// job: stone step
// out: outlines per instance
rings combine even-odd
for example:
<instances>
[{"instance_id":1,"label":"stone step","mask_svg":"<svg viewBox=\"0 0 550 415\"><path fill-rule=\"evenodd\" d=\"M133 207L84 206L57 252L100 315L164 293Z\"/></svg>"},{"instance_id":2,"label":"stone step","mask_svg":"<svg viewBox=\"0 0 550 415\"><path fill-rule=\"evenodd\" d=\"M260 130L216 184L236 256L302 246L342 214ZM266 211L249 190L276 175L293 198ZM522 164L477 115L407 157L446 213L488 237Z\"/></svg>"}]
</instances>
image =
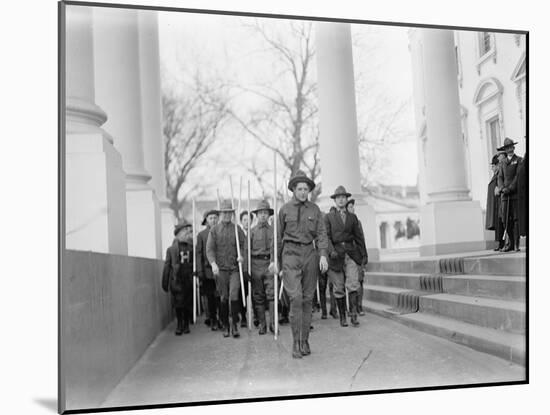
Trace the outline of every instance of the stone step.
<instances>
[{"instance_id":1,"label":"stone step","mask_svg":"<svg viewBox=\"0 0 550 415\"><path fill-rule=\"evenodd\" d=\"M410 273L433 274L439 272L439 261L432 259L423 260L421 259L416 259L411 260L407 260L369 262L367 266L367 272L380 272L403 273Z\"/></svg>"},{"instance_id":2,"label":"stone step","mask_svg":"<svg viewBox=\"0 0 550 415\"><path fill-rule=\"evenodd\" d=\"M526 340L525 335L506 332L463 322L427 313L421 313L399 314L389 305L363 299L363 308L367 312L391 319L413 328L469 347L476 350L503 358L518 364L525 364L525 350Z\"/></svg>"},{"instance_id":3,"label":"stone step","mask_svg":"<svg viewBox=\"0 0 550 415\"><path fill-rule=\"evenodd\" d=\"M369 285L364 287L364 297L369 300L379 303L385 304L391 307L396 307L398 302L398 298L399 294L411 291L411 290L398 287L391 287L375 285Z\"/></svg>"},{"instance_id":4,"label":"stone step","mask_svg":"<svg viewBox=\"0 0 550 415\"><path fill-rule=\"evenodd\" d=\"M427 274L409 273L385 272L367 272L365 275L365 285L384 286L397 287L407 289L420 290L420 277Z\"/></svg>"},{"instance_id":5,"label":"stone step","mask_svg":"<svg viewBox=\"0 0 550 415\"><path fill-rule=\"evenodd\" d=\"M467 323L426 313L414 313L397 316L396 320L408 326L436 336L444 338L482 352L497 356L520 365L525 365L526 338L524 334L517 334Z\"/></svg>"},{"instance_id":6,"label":"stone step","mask_svg":"<svg viewBox=\"0 0 550 415\"><path fill-rule=\"evenodd\" d=\"M526 278L523 276L507 276L485 275L456 275L443 277L443 289L444 293L481 297L509 300L525 302L526 298Z\"/></svg>"},{"instance_id":7,"label":"stone step","mask_svg":"<svg viewBox=\"0 0 550 415\"><path fill-rule=\"evenodd\" d=\"M483 257L469 258L464 258L464 272L468 274L483 275L511 275L522 276L526 275L526 256L524 252L518 253L502 254Z\"/></svg>"},{"instance_id":8,"label":"stone step","mask_svg":"<svg viewBox=\"0 0 550 415\"><path fill-rule=\"evenodd\" d=\"M419 311L425 313L429 313L484 327L502 330L509 332L521 334L525 332L526 322L526 306L525 302L500 300L488 298L474 297L452 294L433 294L420 297L419 302Z\"/></svg>"}]
</instances>

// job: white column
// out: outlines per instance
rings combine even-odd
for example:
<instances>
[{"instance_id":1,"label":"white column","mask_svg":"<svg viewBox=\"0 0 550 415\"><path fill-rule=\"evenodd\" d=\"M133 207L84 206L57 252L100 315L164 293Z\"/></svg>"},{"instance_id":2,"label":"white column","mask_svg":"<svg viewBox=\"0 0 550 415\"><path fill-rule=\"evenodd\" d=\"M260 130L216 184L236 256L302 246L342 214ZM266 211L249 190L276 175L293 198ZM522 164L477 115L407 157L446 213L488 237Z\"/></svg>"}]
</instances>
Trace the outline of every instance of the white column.
<instances>
[{"instance_id":1,"label":"white column","mask_svg":"<svg viewBox=\"0 0 550 415\"><path fill-rule=\"evenodd\" d=\"M329 197L338 185L342 185L356 198L356 212L363 225L370 260L379 259L379 247L374 209L367 204L361 188L361 178L358 146L352 47L350 25L343 23L317 23L315 28L316 32L316 42L320 122L320 157L323 193L319 203L326 211L333 203Z\"/></svg>"},{"instance_id":2,"label":"white column","mask_svg":"<svg viewBox=\"0 0 550 415\"><path fill-rule=\"evenodd\" d=\"M158 198L160 213L161 245L163 253L172 243L175 218L166 195L166 184L164 154L165 149L162 128L162 108L158 22L158 13L154 11L140 11L138 16L139 28L139 48L141 79L143 144L144 150L144 167L152 175L151 184Z\"/></svg>"},{"instance_id":3,"label":"white column","mask_svg":"<svg viewBox=\"0 0 550 415\"><path fill-rule=\"evenodd\" d=\"M124 189L124 174L120 155L112 144L112 139L100 128L106 121L107 115L95 102L94 63L92 9L85 6L65 6L66 20L65 69L66 73L65 176L65 206L66 248L127 255L126 204Z\"/></svg>"},{"instance_id":4,"label":"white column","mask_svg":"<svg viewBox=\"0 0 550 415\"><path fill-rule=\"evenodd\" d=\"M95 8L94 13L94 41L96 81L96 101L105 109L109 118L104 128L113 136L115 147L121 152L126 178L127 218L128 240L128 254L134 256L161 258L160 227L160 214L156 194L148 183L152 176L144 168L144 157L142 115L141 78L139 52L138 12L134 10L103 8Z\"/></svg>"},{"instance_id":5,"label":"white column","mask_svg":"<svg viewBox=\"0 0 550 415\"><path fill-rule=\"evenodd\" d=\"M414 79L421 79L421 91L415 91L416 111L424 116L417 116L417 121L425 119L426 131L426 141L422 147L425 166L424 176L428 204L422 206L420 219L421 235L421 255L432 255L485 249L481 208L479 202L471 200L467 182L461 126L460 104L458 92L457 65L455 54L453 32L448 30L434 29L416 29L412 37L417 43L411 50L413 58Z\"/></svg>"}]
</instances>

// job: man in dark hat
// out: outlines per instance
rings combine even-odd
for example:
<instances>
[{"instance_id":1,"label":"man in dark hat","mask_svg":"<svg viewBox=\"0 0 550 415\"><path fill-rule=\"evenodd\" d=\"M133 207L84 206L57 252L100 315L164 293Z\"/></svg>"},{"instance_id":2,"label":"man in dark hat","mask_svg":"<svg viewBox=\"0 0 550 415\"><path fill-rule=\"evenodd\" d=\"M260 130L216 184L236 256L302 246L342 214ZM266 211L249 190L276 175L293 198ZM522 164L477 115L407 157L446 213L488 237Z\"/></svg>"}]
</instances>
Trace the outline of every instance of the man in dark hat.
<instances>
[{"instance_id":1,"label":"man in dark hat","mask_svg":"<svg viewBox=\"0 0 550 415\"><path fill-rule=\"evenodd\" d=\"M360 287L358 291L358 301L357 307L359 316L364 316L365 314L362 307L364 290L363 287L364 279L366 272L366 264L362 264L360 268L360 273L359 277ZM347 212L351 214L355 214L355 199L351 198L346 202L346 208ZM364 233L361 221L358 218L359 225L364 236Z\"/></svg>"},{"instance_id":2,"label":"man in dark hat","mask_svg":"<svg viewBox=\"0 0 550 415\"><path fill-rule=\"evenodd\" d=\"M515 250L519 250L519 235L517 209L517 175L519 165L523 159L514 153L515 145L518 142L514 142L509 138L505 138L503 146L496 150L506 152L506 158L502 161L497 180L501 195L502 220L509 238L509 244L503 249L503 253Z\"/></svg>"},{"instance_id":3,"label":"man in dark hat","mask_svg":"<svg viewBox=\"0 0 550 415\"><path fill-rule=\"evenodd\" d=\"M329 212L325 217L325 223L328 240L329 266L328 275L334 286L334 293L338 306L341 326L348 326L346 319L346 289L349 296L350 315L352 326L356 327L360 325L357 317L358 311L358 300L360 285L361 266L367 263L367 252L363 232L356 215L347 211L346 206L348 199L351 195L343 186L338 186L335 191L330 197L335 201L336 211Z\"/></svg>"},{"instance_id":4,"label":"man in dark hat","mask_svg":"<svg viewBox=\"0 0 550 415\"><path fill-rule=\"evenodd\" d=\"M499 152L493 156L491 163L491 167L493 175L488 185L486 212L486 218L485 225L487 230L494 230L495 234L495 240L497 244L495 251L499 251L503 249L504 245L503 235L504 231L504 227L501 216L501 209L500 190L497 183L500 166L500 160L505 158L505 152Z\"/></svg>"},{"instance_id":5,"label":"man in dark hat","mask_svg":"<svg viewBox=\"0 0 550 415\"><path fill-rule=\"evenodd\" d=\"M197 235L197 247L196 252L197 270L198 276L202 284L201 295L205 295L207 301L208 319L211 330L216 331L220 328L222 328L222 324L219 318L219 295L216 288L216 283L212 268L206 254L206 246L210 230L217 224L219 215L218 210L209 210L204 215L202 225L207 227Z\"/></svg>"},{"instance_id":6,"label":"man in dark hat","mask_svg":"<svg viewBox=\"0 0 550 415\"><path fill-rule=\"evenodd\" d=\"M209 233L206 248L206 253L216 279L216 284L220 297L220 314L224 327L224 337L229 337L230 333L229 320L229 303L230 301L232 319L231 330L233 337L239 337L238 324L242 304L239 298L240 284L239 263L242 264L244 282L248 281L247 268L247 247L246 238L242 229L233 222L234 210L230 201L223 201L219 210L221 222L212 227ZM238 255L235 232L237 232L241 256Z\"/></svg>"},{"instance_id":7,"label":"man in dark hat","mask_svg":"<svg viewBox=\"0 0 550 415\"><path fill-rule=\"evenodd\" d=\"M278 255L282 269L284 288L290 299L290 320L293 342L292 357L300 358L311 353L308 340L312 315L312 301L316 287L318 271L325 272L328 267L327 256L327 241L326 232L321 212L318 206L308 200L308 195L315 187L315 183L299 169L288 182L288 189L293 192L293 197L279 209L277 220L277 230L278 252L271 255ZM274 267L273 258L270 267L270 272L278 272Z\"/></svg>"},{"instance_id":8,"label":"man in dark hat","mask_svg":"<svg viewBox=\"0 0 550 415\"><path fill-rule=\"evenodd\" d=\"M171 301L172 305L175 309L177 324L175 334L178 335L189 333L189 323L192 317L193 299L193 244L192 225L184 220L175 227L174 233L175 237L173 244L167 249L162 278L162 287L164 291L171 293Z\"/></svg>"},{"instance_id":9,"label":"man in dark hat","mask_svg":"<svg viewBox=\"0 0 550 415\"><path fill-rule=\"evenodd\" d=\"M273 229L268 223L268 218L275 212L270 207L268 201L260 201L253 213L257 216L257 225L251 229L250 241L251 245L251 277L253 302L256 309L256 314L259 321L259 334L262 335L266 333L266 321L265 317L266 305L269 311L270 322L269 327L270 331L274 333L274 286L273 273L268 271L270 260L271 247L273 243Z\"/></svg>"}]
</instances>

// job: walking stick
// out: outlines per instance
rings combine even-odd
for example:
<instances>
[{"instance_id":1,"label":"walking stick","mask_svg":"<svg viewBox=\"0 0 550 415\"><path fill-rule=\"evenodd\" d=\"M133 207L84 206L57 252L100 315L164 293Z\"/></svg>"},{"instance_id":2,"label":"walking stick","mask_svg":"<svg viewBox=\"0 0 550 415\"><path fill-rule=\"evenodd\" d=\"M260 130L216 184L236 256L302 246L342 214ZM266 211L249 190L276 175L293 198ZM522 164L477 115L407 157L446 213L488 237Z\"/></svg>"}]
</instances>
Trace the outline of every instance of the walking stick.
<instances>
[{"instance_id":1,"label":"walking stick","mask_svg":"<svg viewBox=\"0 0 550 415\"><path fill-rule=\"evenodd\" d=\"M217 187L216 191L217 197L217 209L219 212L220 208L220 201L219 190Z\"/></svg>"},{"instance_id":2,"label":"walking stick","mask_svg":"<svg viewBox=\"0 0 550 415\"><path fill-rule=\"evenodd\" d=\"M195 199L192 199L192 215L193 247L193 323L196 323L197 311L197 288L196 265L196 237L195 214Z\"/></svg>"},{"instance_id":3,"label":"walking stick","mask_svg":"<svg viewBox=\"0 0 550 415\"><path fill-rule=\"evenodd\" d=\"M240 281L242 298L243 306L246 306L245 300L246 298L244 290L242 263L238 261L238 265ZM236 217L234 222L235 226L235 234L236 242L237 256L241 258L240 244L239 240L238 231L237 219ZM230 175L229 180L230 180L231 198L232 209L234 210L234 205L233 190L232 181Z\"/></svg>"},{"instance_id":4,"label":"walking stick","mask_svg":"<svg viewBox=\"0 0 550 415\"><path fill-rule=\"evenodd\" d=\"M510 199L508 195L507 202L507 206L505 214L506 214L506 222L505 229L503 234L502 239L504 242L506 240L508 223L509 215L509 203Z\"/></svg>"},{"instance_id":5,"label":"walking stick","mask_svg":"<svg viewBox=\"0 0 550 415\"><path fill-rule=\"evenodd\" d=\"M281 280L281 284L279 292L278 299L281 300L283 292L284 284L283 280L282 282Z\"/></svg>"},{"instance_id":6,"label":"walking stick","mask_svg":"<svg viewBox=\"0 0 550 415\"><path fill-rule=\"evenodd\" d=\"M248 179L247 184L247 208L249 217L248 218L249 220L247 236L247 251L248 269L248 274L251 279L251 231L252 227L250 211L250 182ZM251 332L252 328L252 291L251 282L249 279L248 284L248 297L247 301L248 305L247 311L248 317L248 327Z\"/></svg>"},{"instance_id":7,"label":"walking stick","mask_svg":"<svg viewBox=\"0 0 550 415\"><path fill-rule=\"evenodd\" d=\"M349 297L347 288L345 288L346 305L346 310L349 312L350 307L349 302Z\"/></svg>"},{"instance_id":8,"label":"walking stick","mask_svg":"<svg viewBox=\"0 0 550 415\"><path fill-rule=\"evenodd\" d=\"M320 294L319 281L317 278L316 291L316 295L319 307L320 307L321 303L320 302Z\"/></svg>"},{"instance_id":9,"label":"walking stick","mask_svg":"<svg viewBox=\"0 0 550 415\"><path fill-rule=\"evenodd\" d=\"M274 177L274 197L273 195L274 217L273 223L274 225L274 257L274 293L278 293L278 245L277 241L278 237L277 224L278 226L277 209L277 193L276 176L277 172L276 167L276 154L274 151L273 155ZM274 301L274 322L275 326L274 333L274 339L277 340L278 336L278 301Z\"/></svg>"}]
</instances>

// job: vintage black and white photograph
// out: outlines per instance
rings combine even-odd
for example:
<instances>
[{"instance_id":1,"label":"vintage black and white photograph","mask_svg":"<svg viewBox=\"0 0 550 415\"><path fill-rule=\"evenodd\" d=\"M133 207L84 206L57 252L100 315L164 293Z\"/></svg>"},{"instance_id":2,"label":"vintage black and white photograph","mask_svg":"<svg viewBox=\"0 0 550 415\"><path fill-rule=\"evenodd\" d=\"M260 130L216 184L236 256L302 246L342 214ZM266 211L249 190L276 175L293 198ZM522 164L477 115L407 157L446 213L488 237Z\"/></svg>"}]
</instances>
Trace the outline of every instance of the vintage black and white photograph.
<instances>
[{"instance_id":1,"label":"vintage black and white photograph","mask_svg":"<svg viewBox=\"0 0 550 415\"><path fill-rule=\"evenodd\" d=\"M528 32L506 29L459 28L317 18L60 2L61 139L61 233L59 357L59 412L314 397L453 387L527 383L528 125Z\"/></svg>"}]
</instances>

